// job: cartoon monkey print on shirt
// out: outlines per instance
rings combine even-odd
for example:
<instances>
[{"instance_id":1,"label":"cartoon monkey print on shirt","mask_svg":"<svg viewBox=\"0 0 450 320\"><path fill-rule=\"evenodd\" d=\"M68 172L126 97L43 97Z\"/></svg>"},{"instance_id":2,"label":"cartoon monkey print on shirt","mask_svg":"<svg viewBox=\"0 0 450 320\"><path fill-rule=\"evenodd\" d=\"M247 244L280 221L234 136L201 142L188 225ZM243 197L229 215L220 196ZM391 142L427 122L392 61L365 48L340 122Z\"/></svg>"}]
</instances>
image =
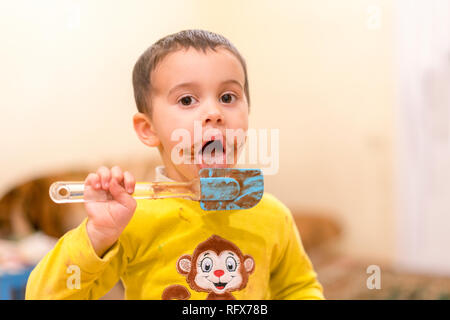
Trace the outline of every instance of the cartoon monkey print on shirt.
<instances>
[{"instance_id":1,"label":"cartoon monkey print on shirt","mask_svg":"<svg viewBox=\"0 0 450 320\"><path fill-rule=\"evenodd\" d=\"M255 270L255 263L253 258L249 255L244 255L236 245L229 241L214 234L196 247L192 255L187 254L180 257L177 261L176 267L178 272L185 277L190 288L195 291L208 293L206 300L236 300L230 292L241 290L246 287L250 274ZM190 293L186 287L179 285L171 285L162 292L162 300L170 300L175 299L186 300L190 298Z\"/></svg>"}]
</instances>

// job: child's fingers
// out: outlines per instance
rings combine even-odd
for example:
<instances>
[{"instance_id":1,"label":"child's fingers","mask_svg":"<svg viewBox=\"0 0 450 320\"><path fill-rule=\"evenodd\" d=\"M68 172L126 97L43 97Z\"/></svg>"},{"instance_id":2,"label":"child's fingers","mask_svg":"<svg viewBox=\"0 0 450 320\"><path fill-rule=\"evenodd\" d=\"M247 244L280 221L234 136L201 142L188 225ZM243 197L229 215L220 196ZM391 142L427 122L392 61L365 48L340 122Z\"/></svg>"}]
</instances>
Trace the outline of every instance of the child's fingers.
<instances>
[{"instance_id":1,"label":"child's fingers","mask_svg":"<svg viewBox=\"0 0 450 320\"><path fill-rule=\"evenodd\" d=\"M111 179L111 174L110 170L106 167L105 166L101 166L97 171L97 173L100 177L101 182L102 186L103 189L108 190L110 181Z\"/></svg>"},{"instance_id":2,"label":"child's fingers","mask_svg":"<svg viewBox=\"0 0 450 320\"><path fill-rule=\"evenodd\" d=\"M94 188L95 189L99 189L101 186L100 179L98 175L99 174L94 173L90 173L85 180L85 186L90 186Z\"/></svg>"},{"instance_id":3,"label":"child's fingers","mask_svg":"<svg viewBox=\"0 0 450 320\"><path fill-rule=\"evenodd\" d=\"M110 191L115 200L124 206L128 208L133 211L134 211L136 204L136 203L135 199L128 194L122 186L118 183L116 179L111 179L111 184Z\"/></svg>"},{"instance_id":4,"label":"child's fingers","mask_svg":"<svg viewBox=\"0 0 450 320\"><path fill-rule=\"evenodd\" d=\"M112 179L115 179L121 185L124 178L124 176L121 168L117 166L115 166L111 168Z\"/></svg>"},{"instance_id":5,"label":"child's fingers","mask_svg":"<svg viewBox=\"0 0 450 320\"><path fill-rule=\"evenodd\" d=\"M130 172L126 171L124 173L124 184L126 191L130 194L132 194L134 192L135 186L135 179L133 175Z\"/></svg>"},{"instance_id":6,"label":"child's fingers","mask_svg":"<svg viewBox=\"0 0 450 320\"><path fill-rule=\"evenodd\" d=\"M112 178L116 179L119 183L123 180L123 174L122 169L118 166L113 166L111 169Z\"/></svg>"}]
</instances>

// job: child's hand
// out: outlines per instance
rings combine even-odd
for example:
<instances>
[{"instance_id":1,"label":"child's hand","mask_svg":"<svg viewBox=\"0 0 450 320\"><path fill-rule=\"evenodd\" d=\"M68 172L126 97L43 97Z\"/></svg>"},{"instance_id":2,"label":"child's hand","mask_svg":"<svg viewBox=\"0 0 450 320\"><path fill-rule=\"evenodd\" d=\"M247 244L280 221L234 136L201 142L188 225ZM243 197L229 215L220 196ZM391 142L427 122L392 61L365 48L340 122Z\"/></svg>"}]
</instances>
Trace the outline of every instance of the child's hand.
<instances>
[{"instance_id":1,"label":"child's hand","mask_svg":"<svg viewBox=\"0 0 450 320\"><path fill-rule=\"evenodd\" d=\"M85 180L84 191L85 207L88 213L87 232L96 253L100 257L117 241L120 235L129 222L133 215L136 208L136 201L131 195L134 191L136 182L132 174L127 171L123 173L120 167L115 166L110 170L103 166L98 169L96 173L90 173Z\"/></svg>"}]
</instances>

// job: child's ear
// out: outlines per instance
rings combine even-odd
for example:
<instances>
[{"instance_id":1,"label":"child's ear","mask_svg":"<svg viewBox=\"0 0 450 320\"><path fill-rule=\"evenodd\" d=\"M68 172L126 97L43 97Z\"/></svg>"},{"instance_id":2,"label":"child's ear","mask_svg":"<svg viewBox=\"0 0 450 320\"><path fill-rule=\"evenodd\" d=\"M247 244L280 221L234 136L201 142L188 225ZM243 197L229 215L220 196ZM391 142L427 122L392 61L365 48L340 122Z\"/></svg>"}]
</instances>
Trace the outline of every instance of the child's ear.
<instances>
[{"instance_id":1,"label":"child's ear","mask_svg":"<svg viewBox=\"0 0 450 320\"><path fill-rule=\"evenodd\" d=\"M161 143L155 132L154 127L147 115L143 113L137 112L133 117L133 123L135 131L142 142L147 145L152 147L156 147Z\"/></svg>"}]
</instances>

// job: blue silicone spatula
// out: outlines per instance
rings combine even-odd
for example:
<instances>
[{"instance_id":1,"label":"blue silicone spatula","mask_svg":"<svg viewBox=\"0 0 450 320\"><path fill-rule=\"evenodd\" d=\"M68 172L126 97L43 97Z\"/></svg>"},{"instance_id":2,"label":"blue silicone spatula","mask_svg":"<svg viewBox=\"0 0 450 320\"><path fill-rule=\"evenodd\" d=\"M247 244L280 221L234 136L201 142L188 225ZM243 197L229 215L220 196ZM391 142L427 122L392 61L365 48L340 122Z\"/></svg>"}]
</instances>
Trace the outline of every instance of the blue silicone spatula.
<instances>
[{"instance_id":1,"label":"blue silicone spatula","mask_svg":"<svg viewBox=\"0 0 450 320\"><path fill-rule=\"evenodd\" d=\"M188 182L140 182L136 183L134 193L131 195L136 199L182 198L200 202L200 207L204 210L230 210L247 209L256 205L261 199L264 192L264 186L263 177L259 169L215 168L204 168L199 171L199 178L193 180ZM78 181L59 181L52 184L49 191L50 197L55 203L72 203L92 201L107 201L111 196L104 193L104 199L98 199L98 194L95 200L90 200L88 195L84 189L84 182Z\"/></svg>"}]
</instances>

